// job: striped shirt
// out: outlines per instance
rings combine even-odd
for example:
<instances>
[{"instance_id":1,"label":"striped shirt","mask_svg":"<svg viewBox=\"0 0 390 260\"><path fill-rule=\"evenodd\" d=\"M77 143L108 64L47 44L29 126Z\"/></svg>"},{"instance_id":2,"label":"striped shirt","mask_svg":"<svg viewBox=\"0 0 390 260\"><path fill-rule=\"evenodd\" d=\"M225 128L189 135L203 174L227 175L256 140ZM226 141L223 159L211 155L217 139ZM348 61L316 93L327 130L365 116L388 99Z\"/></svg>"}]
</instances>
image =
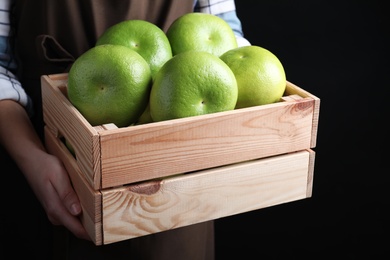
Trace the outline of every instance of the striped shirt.
<instances>
[{"instance_id":1,"label":"striped shirt","mask_svg":"<svg viewBox=\"0 0 390 260\"><path fill-rule=\"evenodd\" d=\"M11 54L9 40L12 37L10 27L10 7L13 0L0 0L0 100L7 99L15 100L25 107L30 109L31 105L30 100L20 83L11 71L16 70L16 64L13 59ZM236 14L235 4L234 0L194 0L194 12L209 13L221 17L230 25L234 32L239 46L250 45L250 44L243 36L241 24Z\"/></svg>"},{"instance_id":2,"label":"striped shirt","mask_svg":"<svg viewBox=\"0 0 390 260\"><path fill-rule=\"evenodd\" d=\"M11 0L0 0L0 100L5 99L10 99L14 100L18 102L25 107L30 106L29 98L14 74L10 71L16 70L16 64L12 57L10 49L9 40L10 36L10 16L9 14L10 10Z\"/></svg>"},{"instance_id":3,"label":"striped shirt","mask_svg":"<svg viewBox=\"0 0 390 260\"><path fill-rule=\"evenodd\" d=\"M10 29L9 20L9 16L10 0L1 0L0 3L0 36L8 36Z\"/></svg>"}]
</instances>

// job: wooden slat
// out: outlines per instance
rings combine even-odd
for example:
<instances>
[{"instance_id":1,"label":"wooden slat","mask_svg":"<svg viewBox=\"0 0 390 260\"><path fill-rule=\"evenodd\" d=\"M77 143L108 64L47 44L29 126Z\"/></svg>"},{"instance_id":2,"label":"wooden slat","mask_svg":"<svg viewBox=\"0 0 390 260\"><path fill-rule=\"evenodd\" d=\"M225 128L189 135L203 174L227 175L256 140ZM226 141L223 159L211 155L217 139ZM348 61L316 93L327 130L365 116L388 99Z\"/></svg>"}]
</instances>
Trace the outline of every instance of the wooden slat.
<instances>
[{"instance_id":1,"label":"wooden slat","mask_svg":"<svg viewBox=\"0 0 390 260\"><path fill-rule=\"evenodd\" d=\"M68 172L75 190L78 196L82 206L83 212L81 216L81 221L88 232L91 238L96 245L102 245L102 240L101 205L102 205L101 198L101 193L98 191L94 191L90 186L83 173L81 173L80 169L72 155L61 141L45 126L45 144L48 151L59 158L64 164Z\"/></svg>"},{"instance_id":2,"label":"wooden slat","mask_svg":"<svg viewBox=\"0 0 390 260\"><path fill-rule=\"evenodd\" d=\"M260 107L254 107L200 116L117 129L101 132L102 188L151 179L245 161L310 148L312 129L312 120L314 105L314 101L308 98L295 102L281 102Z\"/></svg>"},{"instance_id":3,"label":"wooden slat","mask_svg":"<svg viewBox=\"0 0 390 260\"><path fill-rule=\"evenodd\" d=\"M311 166L309 162L314 155L311 149L294 153L241 163L169 178L147 182L137 185L131 185L121 188L103 191L103 215L104 245L114 242L193 224L232 215L306 198L310 192L312 183L309 174Z\"/></svg>"}]
</instances>

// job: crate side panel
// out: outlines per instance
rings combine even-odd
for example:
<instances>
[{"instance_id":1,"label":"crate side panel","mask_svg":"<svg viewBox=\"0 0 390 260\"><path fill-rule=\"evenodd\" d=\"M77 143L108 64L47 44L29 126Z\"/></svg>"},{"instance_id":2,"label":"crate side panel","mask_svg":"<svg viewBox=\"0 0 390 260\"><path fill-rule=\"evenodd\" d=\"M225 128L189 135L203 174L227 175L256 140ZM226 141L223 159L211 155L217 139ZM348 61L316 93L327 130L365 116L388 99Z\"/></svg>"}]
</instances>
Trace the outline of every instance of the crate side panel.
<instances>
[{"instance_id":1,"label":"crate side panel","mask_svg":"<svg viewBox=\"0 0 390 260\"><path fill-rule=\"evenodd\" d=\"M103 232L104 244L110 243L185 226L210 220L246 212L262 208L306 198L310 155L307 150L295 153L257 160L184 175L173 177L160 181L152 181L115 190L103 191Z\"/></svg>"},{"instance_id":2,"label":"crate side panel","mask_svg":"<svg viewBox=\"0 0 390 260\"><path fill-rule=\"evenodd\" d=\"M100 148L99 135L70 102L66 96L66 87L64 84L65 80L64 77L57 77L53 76L42 76L41 80L44 121L47 126L54 132L56 136L62 136L67 139L74 149L77 156L77 162L85 175L86 179L90 182L92 187L96 189L100 188L101 177L100 170Z\"/></svg>"},{"instance_id":3,"label":"crate side panel","mask_svg":"<svg viewBox=\"0 0 390 260\"><path fill-rule=\"evenodd\" d=\"M310 99L303 99L295 102L280 102L275 104L231 111L183 119L138 126L124 130L101 132L102 185L103 188L187 172L195 171L218 166L281 154L310 148L312 121L314 102Z\"/></svg>"},{"instance_id":4,"label":"crate side panel","mask_svg":"<svg viewBox=\"0 0 390 260\"><path fill-rule=\"evenodd\" d=\"M102 244L102 235L101 212L101 193L93 190L85 178L75 160L62 142L45 126L45 142L47 148L50 153L58 157L64 164L70 176L73 186L78 196L82 206L83 212L81 216L81 220L88 233L95 244L98 245Z\"/></svg>"},{"instance_id":5,"label":"crate side panel","mask_svg":"<svg viewBox=\"0 0 390 260\"><path fill-rule=\"evenodd\" d=\"M312 136L310 148L314 148L316 147L318 128L319 121L320 105L320 99L316 96L303 89L292 83L288 81L287 80L286 89L286 95L298 95L301 97L306 98L310 98L314 100L313 120L312 123Z\"/></svg>"}]
</instances>

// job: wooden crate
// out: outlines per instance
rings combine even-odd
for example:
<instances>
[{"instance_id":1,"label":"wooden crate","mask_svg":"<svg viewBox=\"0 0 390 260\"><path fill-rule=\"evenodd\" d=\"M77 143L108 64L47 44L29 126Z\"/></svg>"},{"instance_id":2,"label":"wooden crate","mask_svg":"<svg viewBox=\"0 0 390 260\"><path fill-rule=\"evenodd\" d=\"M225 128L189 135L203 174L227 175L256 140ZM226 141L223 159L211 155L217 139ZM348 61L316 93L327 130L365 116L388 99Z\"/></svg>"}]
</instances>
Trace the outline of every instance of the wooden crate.
<instances>
[{"instance_id":1,"label":"wooden crate","mask_svg":"<svg viewBox=\"0 0 390 260\"><path fill-rule=\"evenodd\" d=\"M82 221L96 245L101 245L206 221L305 198L311 196L315 152L310 149L315 148L317 131L320 99L288 81L285 96L278 103L206 115L121 128L111 124L92 127L69 101L66 94L67 74L42 75L42 94L47 149L63 160L83 206ZM63 143L63 137L71 143L76 153L75 159ZM130 201L133 207L125 207Z\"/></svg>"}]
</instances>

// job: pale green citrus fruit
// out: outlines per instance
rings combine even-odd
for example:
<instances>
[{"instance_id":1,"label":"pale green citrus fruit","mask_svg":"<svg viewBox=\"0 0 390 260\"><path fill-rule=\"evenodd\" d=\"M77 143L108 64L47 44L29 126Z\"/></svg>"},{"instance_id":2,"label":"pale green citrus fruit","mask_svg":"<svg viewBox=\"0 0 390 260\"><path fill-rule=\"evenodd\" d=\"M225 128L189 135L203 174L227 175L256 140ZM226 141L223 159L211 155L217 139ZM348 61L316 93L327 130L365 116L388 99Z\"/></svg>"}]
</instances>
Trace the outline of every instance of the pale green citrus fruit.
<instances>
[{"instance_id":1,"label":"pale green citrus fruit","mask_svg":"<svg viewBox=\"0 0 390 260\"><path fill-rule=\"evenodd\" d=\"M139 118L136 123L137 125L142 124L152 123L153 121L152 117L151 119L150 111L150 107L149 102L146 108Z\"/></svg>"},{"instance_id":2,"label":"pale green citrus fruit","mask_svg":"<svg viewBox=\"0 0 390 260\"><path fill-rule=\"evenodd\" d=\"M152 23L144 20L126 20L113 25L106 30L97 40L96 45L109 44L122 45L131 48L140 54L148 63L151 69L152 79L155 75L164 63L172 57L172 50L168 39L165 33L159 27Z\"/></svg>"},{"instance_id":3,"label":"pale green citrus fruit","mask_svg":"<svg viewBox=\"0 0 390 260\"><path fill-rule=\"evenodd\" d=\"M73 156L76 156L75 151L73 147L69 141L67 140L69 139L65 139L64 142L65 145L69 151Z\"/></svg>"},{"instance_id":4,"label":"pale green citrus fruit","mask_svg":"<svg viewBox=\"0 0 390 260\"><path fill-rule=\"evenodd\" d=\"M146 108L148 102L152 78L148 64L138 53L126 47L118 45L100 45L92 48L76 59L69 72L68 77L68 97L71 102L80 112L90 124L94 126L109 123L113 123L119 127L129 126L135 122Z\"/></svg>"},{"instance_id":5,"label":"pale green citrus fruit","mask_svg":"<svg viewBox=\"0 0 390 260\"><path fill-rule=\"evenodd\" d=\"M151 118L155 121L159 121L194 116L224 111L233 110L236 104L238 92L236 79L230 68L220 59L216 56L210 53L202 51L188 51L176 55L166 63L164 65L157 74L152 86L149 103Z\"/></svg>"},{"instance_id":6,"label":"pale green citrus fruit","mask_svg":"<svg viewBox=\"0 0 390 260\"><path fill-rule=\"evenodd\" d=\"M238 86L238 99L236 108L240 108L261 105L278 102L283 95L286 87L286 77L284 68L281 62L273 53L266 49L261 47L252 45L237 48L230 50L219 57L231 68L231 69L235 75Z\"/></svg>"},{"instance_id":7,"label":"pale green citrus fruit","mask_svg":"<svg viewBox=\"0 0 390 260\"><path fill-rule=\"evenodd\" d=\"M166 33L171 45L173 55L190 50L206 51L215 55L218 56L231 49L238 47L236 38L232 29L226 21L219 17L211 14L203 13L188 13L179 17L171 24Z\"/></svg>"}]
</instances>

